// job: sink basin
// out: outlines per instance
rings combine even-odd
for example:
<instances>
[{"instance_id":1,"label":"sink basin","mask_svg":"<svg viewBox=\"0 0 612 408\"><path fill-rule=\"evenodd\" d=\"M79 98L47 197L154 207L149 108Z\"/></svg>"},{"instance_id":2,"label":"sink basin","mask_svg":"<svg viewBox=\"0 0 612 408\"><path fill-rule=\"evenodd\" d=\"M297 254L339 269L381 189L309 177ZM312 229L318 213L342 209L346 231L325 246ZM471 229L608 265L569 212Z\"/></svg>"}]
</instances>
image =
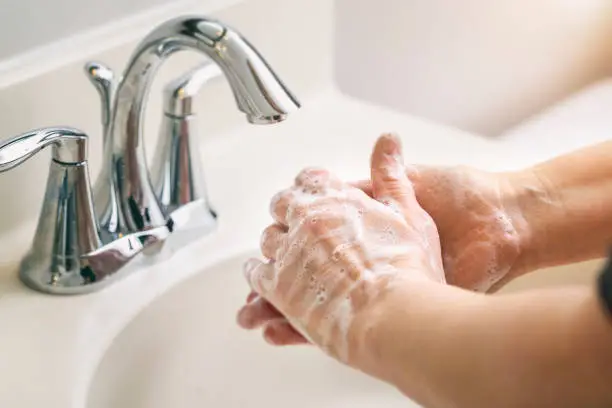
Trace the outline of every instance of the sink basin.
<instances>
[{"instance_id":1,"label":"sink basin","mask_svg":"<svg viewBox=\"0 0 612 408\"><path fill-rule=\"evenodd\" d=\"M180 283L153 302L131 321L115 339L100 362L91 384L88 400L88 408L222 407L227 408L260 407L264 408L337 407L363 408L368 407L417 407L391 386L342 365L311 346L273 347L265 342L258 331L249 332L241 329L235 324L235 315L249 291L241 272L243 260L254 253L231 258L203 271Z\"/></svg>"}]
</instances>

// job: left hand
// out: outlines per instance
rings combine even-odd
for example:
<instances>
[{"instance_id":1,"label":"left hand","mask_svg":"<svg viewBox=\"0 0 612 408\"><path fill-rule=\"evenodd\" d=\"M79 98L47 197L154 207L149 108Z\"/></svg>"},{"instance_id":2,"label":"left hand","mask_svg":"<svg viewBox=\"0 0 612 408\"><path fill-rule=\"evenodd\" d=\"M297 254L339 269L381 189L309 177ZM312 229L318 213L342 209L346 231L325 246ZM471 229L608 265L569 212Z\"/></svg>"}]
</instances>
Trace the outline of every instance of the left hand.
<instances>
[{"instance_id":1,"label":"left hand","mask_svg":"<svg viewBox=\"0 0 612 408\"><path fill-rule=\"evenodd\" d=\"M272 212L277 223L266 229L262 238L262 252L271 262L266 263L256 260L247 263L245 272L254 291L247 297L247 304L238 313L238 322L245 329L264 327L264 336L270 343L278 345L307 343L304 333L314 342L337 356L339 349L351 349L351 344L339 344L348 340L322 334L321 330L335 332L335 327L344 323L334 321L333 309L343 302L344 296L358 298L359 309L352 311L355 322L373 306L378 296L372 295L389 286L389 282L404 284L424 279L445 282L440 253L439 238L433 220L417 203L411 184L406 176L401 158L399 142L395 137L384 135L378 141L372 156L372 178L379 201L372 199L358 189L340 181L325 171L307 170L298 175L294 186L282 192L272 206ZM317 305L307 286L298 282L313 279L332 288L322 305ZM329 313L330 322L321 322L316 316ZM308 299L315 303L305 309L313 311L304 314L303 310ZM318 218L319 222L313 225L308 221Z\"/></svg>"}]
</instances>

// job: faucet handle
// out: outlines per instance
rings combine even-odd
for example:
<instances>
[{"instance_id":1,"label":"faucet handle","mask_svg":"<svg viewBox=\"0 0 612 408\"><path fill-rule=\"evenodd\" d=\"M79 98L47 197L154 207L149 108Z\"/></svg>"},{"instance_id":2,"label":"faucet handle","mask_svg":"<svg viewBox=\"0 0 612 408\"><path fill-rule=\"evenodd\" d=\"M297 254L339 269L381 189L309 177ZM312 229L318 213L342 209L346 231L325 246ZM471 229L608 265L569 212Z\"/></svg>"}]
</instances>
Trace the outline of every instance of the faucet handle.
<instances>
[{"instance_id":1,"label":"faucet handle","mask_svg":"<svg viewBox=\"0 0 612 408\"><path fill-rule=\"evenodd\" d=\"M207 83L213 80L222 78L222 72L218 65L210 61L207 61L192 69L180 77L166 85L164 89L164 113L176 117L184 117L195 113L193 109L193 97L197 95L201 88Z\"/></svg>"},{"instance_id":2,"label":"faucet handle","mask_svg":"<svg viewBox=\"0 0 612 408\"><path fill-rule=\"evenodd\" d=\"M83 269L82 275L91 282L99 281L114 274L122 268L137 255L144 253L151 249L164 244L172 232L172 226L170 222L169 224L163 226L155 227L145 231L132 233L121 237L91 252L82 255Z\"/></svg>"},{"instance_id":3,"label":"faucet handle","mask_svg":"<svg viewBox=\"0 0 612 408\"><path fill-rule=\"evenodd\" d=\"M46 147L51 145L53 146L52 159L63 164L78 164L86 161L87 157L87 146L86 148L87 137L84 133L76 129L70 128L61 128L50 128L38 129L27 132L2 141L0 141L0 172L7 171L18 166Z\"/></svg>"}]
</instances>

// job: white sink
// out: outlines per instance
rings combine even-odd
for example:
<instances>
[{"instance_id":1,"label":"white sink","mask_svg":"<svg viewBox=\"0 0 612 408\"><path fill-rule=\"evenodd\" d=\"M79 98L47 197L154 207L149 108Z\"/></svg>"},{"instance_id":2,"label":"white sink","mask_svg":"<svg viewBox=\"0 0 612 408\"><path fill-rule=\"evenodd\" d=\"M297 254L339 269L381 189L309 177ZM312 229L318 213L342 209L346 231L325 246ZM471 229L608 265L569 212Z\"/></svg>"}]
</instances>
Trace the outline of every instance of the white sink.
<instances>
[{"instance_id":1,"label":"white sink","mask_svg":"<svg viewBox=\"0 0 612 408\"><path fill-rule=\"evenodd\" d=\"M279 348L268 345L257 331L249 332L240 329L235 322L235 313L245 300L248 290L241 273L242 261L254 253L236 257L204 270L193 277L179 284L156 300L134 319L116 338L101 361L91 385L88 401L88 408L222 407L227 408L260 407L264 408L339 407L363 408L368 407L416 407L394 388L388 385L338 363L311 346L302 346Z\"/></svg>"}]
</instances>

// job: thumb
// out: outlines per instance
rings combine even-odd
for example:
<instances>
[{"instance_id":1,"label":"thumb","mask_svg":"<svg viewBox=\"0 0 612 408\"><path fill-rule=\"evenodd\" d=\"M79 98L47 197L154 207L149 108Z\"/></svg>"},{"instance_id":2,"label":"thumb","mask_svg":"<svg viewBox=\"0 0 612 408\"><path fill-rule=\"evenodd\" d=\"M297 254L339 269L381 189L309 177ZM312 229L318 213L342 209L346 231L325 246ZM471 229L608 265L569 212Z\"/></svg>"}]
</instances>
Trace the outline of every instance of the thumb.
<instances>
[{"instance_id":1,"label":"thumb","mask_svg":"<svg viewBox=\"0 0 612 408\"><path fill-rule=\"evenodd\" d=\"M375 199L384 203L395 207L407 217L416 209L420 207L416 199L413 186L406 173L401 152L401 144L397 136L390 134L383 134L376 142L371 158L371 166L372 194Z\"/></svg>"}]
</instances>

